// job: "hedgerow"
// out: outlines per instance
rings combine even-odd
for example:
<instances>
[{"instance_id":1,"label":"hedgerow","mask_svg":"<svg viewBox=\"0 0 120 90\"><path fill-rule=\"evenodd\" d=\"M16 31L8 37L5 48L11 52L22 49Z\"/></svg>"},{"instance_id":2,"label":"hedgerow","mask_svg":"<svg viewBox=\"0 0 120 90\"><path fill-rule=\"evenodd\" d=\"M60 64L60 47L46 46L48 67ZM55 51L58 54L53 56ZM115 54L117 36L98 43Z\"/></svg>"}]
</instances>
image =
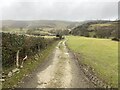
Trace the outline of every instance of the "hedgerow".
<instances>
[{"instance_id":1,"label":"hedgerow","mask_svg":"<svg viewBox=\"0 0 120 90\"><path fill-rule=\"evenodd\" d=\"M39 37L35 37L31 36L21 35L6 33L2 33L2 64L3 68L6 67L4 68L8 68L12 66L15 66L16 60L16 54L19 50L19 61L20 63L22 59L27 55L28 57L31 56L35 55L39 50L39 52L41 51L47 47L47 46L52 44L55 40L56 39L49 38Z\"/></svg>"}]
</instances>

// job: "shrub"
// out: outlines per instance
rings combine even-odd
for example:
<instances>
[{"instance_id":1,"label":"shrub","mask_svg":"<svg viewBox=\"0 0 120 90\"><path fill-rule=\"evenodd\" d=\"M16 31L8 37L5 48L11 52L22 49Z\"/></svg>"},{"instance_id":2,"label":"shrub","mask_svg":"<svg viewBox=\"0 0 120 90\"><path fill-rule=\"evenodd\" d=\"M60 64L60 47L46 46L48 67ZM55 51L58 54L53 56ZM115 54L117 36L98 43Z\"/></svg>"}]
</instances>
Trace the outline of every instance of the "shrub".
<instances>
[{"instance_id":1,"label":"shrub","mask_svg":"<svg viewBox=\"0 0 120 90\"><path fill-rule=\"evenodd\" d=\"M111 39L114 41L119 41L119 39L114 37L114 38Z\"/></svg>"}]
</instances>

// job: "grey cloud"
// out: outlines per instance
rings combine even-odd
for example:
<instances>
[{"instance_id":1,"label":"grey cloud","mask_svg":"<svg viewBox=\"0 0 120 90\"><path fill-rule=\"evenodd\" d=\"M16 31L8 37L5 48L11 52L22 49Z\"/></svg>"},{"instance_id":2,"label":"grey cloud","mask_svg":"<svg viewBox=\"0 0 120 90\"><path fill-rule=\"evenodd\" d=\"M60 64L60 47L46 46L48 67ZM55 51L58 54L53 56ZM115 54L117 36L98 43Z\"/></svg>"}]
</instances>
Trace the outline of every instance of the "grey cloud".
<instances>
[{"instance_id":1,"label":"grey cloud","mask_svg":"<svg viewBox=\"0 0 120 90\"><path fill-rule=\"evenodd\" d=\"M48 2L48 3L44 1L45 2L40 1L42 2L16 2L12 4L12 5L8 7L5 7L1 10L3 10L3 19L20 19L24 20L39 19L47 19L52 20L50 19L61 20L73 20L71 21L77 20L75 21L83 20L100 19L114 19L118 17L118 9L117 11L118 6L117 2L73 2L75 1L69 2L63 2L65 1L59 2Z\"/></svg>"}]
</instances>

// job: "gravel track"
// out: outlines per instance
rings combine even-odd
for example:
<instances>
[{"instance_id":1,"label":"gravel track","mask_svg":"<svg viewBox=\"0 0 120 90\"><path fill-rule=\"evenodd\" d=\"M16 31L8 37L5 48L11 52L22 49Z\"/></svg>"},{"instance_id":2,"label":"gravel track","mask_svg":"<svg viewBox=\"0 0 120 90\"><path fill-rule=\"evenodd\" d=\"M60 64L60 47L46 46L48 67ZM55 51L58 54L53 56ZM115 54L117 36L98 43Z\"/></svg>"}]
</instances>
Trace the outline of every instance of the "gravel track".
<instances>
[{"instance_id":1,"label":"gravel track","mask_svg":"<svg viewBox=\"0 0 120 90\"><path fill-rule=\"evenodd\" d=\"M52 52L52 53L49 57L43 64L39 66L37 70L33 71L33 73L26 77L25 78L19 85L20 88L93 88L93 86L85 76L80 68L78 63L77 60L74 59L73 56L68 50L65 44L66 40L62 41L61 40L55 48L54 52Z\"/></svg>"}]
</instances>

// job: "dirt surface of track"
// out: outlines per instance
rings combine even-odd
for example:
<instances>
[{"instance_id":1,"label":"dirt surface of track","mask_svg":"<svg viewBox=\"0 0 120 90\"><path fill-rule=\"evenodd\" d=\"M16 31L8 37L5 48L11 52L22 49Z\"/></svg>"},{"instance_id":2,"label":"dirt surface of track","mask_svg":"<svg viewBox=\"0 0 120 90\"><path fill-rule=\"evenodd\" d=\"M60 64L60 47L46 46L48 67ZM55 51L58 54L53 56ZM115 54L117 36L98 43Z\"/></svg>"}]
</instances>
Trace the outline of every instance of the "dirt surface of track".
<instances>
[{"instance_id":1,"label":"dirt surface of track","mask_svg":"<svg viewBox=\"0 0 120 90\"><path fill-rule=\"evenodd\" d=\"M71 53L70 54L65 44L66 41L64 40L65 41L60 41L56 47L54 51L49 57L48 60L39 67L38 68L37 70L33 72L30 76L26 77L19 85L20 88L93 88L92 84L89 81L85 76L81 70L77 61L77 60L74 59Z\"/></svg>"}]
</instances>

